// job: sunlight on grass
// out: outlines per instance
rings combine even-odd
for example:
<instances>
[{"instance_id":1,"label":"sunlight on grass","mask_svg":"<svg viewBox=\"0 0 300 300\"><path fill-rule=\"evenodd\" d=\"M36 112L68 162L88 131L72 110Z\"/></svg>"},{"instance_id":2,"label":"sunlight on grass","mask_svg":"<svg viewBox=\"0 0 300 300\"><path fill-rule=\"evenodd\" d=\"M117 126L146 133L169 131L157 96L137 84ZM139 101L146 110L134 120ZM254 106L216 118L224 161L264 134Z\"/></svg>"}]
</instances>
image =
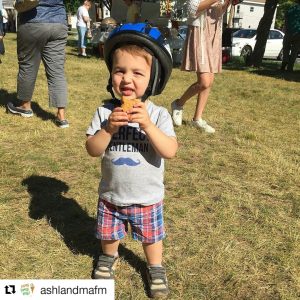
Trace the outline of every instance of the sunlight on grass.
<instances>
[{"instance_id":1,"label":"sunlight on grass","mask_svg":"<svg viewBox=\"0 0 300 300\"><path fill-rule=\"evenodd\" d=\"M168 271L171 292L170 299L298 299L300 295L300 249L299 128L300 95L299 91L300 71L298 64L295 73L283 74L278 71L279 62L264 61L264 68L258 70L245 68L240 61L234 61L216 78L204 116L217 130L215 135L207 135L189 125L197 99L191 99L184 109L184 126L175 129L180 145L176 158L166 162L165 183L166 187L165 208L165 219L167 234L165 242L164 261ZM95 56L86 60L77 58L75 48L67 46L66 70L69 94L69 104L67 112L70 128L65 130L58 129L52 121L56 110L48 108L48 92L43 67L40 69L33 98L35 116L30 120L5 113L5 104L16 97L17 60L15 34L8 34L5 41L7 52L0 67L0 205L1 221L0 240L1 278L62 278L90 279L94 261L98 253L98 243L93 236L96 213L97 191L100 174L100 159L88 157L85 148L85 132L96 109L109 95L106 91L108 73L104 61ZM120 250L121 260L116 277L116 299L146 299L143 280L145 264L141 245L126 237ZM184 72L174 68L170 81L162 95L153 97L153 101L170 109L170 102L179 96L187 86L195 81L195 74Z\"/></svg>"}]
</instances>

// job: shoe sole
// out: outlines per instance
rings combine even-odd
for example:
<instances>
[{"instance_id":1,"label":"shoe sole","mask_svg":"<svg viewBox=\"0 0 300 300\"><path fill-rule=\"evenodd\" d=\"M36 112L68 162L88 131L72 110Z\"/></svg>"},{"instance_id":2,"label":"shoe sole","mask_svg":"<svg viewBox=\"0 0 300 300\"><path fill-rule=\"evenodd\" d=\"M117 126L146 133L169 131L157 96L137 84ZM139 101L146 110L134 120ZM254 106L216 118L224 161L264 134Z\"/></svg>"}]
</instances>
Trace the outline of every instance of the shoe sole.
<instances>
[{"instance_id":1,"label":"shoe sole","mask_svg":"<svg viewBox=\"0 0 300 300\"><path fill-rule=\"evenodd\" d=\"M27 114L20 112L15 111L11 110L7 105L7 109L10 113L22 116L23 117L28 118L33 117L33 113L31 114Z\"/></svg>"},{"instance_id":2,"label":"shoe sole","mask_svg":"<svg viewBox=\"0 0 300 300\"><path fill-rule=\"evenodd\" d=\"M59 128L69 128L69 125L60 125L62 126L58 125Z\"/></svg>"}]
</instances>

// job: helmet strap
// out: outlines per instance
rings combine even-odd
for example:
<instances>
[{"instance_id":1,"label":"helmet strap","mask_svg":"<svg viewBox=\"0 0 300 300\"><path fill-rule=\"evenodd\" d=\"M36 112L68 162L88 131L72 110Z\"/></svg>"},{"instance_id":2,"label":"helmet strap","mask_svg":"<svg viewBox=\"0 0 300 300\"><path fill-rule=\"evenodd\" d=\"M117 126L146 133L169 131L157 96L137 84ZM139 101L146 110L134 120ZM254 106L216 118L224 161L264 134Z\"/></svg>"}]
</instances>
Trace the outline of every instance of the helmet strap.
<instances>
[{"instance_id":1,"label":"helmet strap","mask_svg":"<svg viewBox=\"0 0 300 300\"><path fill-rule=\"evenodd\" d=\"M148 86L144 94L141 99L143 103L149 96L154 95L156 94L157 86L158 85L160 72L159 67L159 63L156 57L154 56L152 56L152 61L150 74L150 78Z\"/></svg>"},{"instance_id":2,"label":"helmet strap","mask_svg":"<svg viewBox=\"0 0 300 300\"><path fill-rule=\"evenodd\" d=\"M113 91L112 83L112 79L111 74L108 81L108 83L107 88L106 88L109 93L111 94L112 98L112 99L116 99L115 95Z\"/></svg>"}]
</instances>

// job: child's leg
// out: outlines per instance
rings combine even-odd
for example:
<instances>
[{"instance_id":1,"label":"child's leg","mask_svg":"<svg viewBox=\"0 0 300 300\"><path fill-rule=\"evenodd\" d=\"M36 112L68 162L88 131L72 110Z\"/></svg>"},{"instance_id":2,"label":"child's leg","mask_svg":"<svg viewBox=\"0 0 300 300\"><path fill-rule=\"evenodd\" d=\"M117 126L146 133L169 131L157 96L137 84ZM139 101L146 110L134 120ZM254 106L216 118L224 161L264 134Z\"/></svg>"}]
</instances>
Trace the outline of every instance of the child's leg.
<instances>
[{"instance_id":1,"label":"child's leg","mask_svg":"<svg viewBox=\"0 0 300 300\"><path fill-rule=\"evenodd\" d=\"M158 242L150 244L148 243L143 243L143 247L144 251L147 261L148 265L151 266L155 265L156 266L160 266L162 263L162 254L163 250L162 241L158 241Z\"/></svg>"},{"instance_id":2,"label":"child's leg","mask_svg":"<svg viewBox=\"0 0 300 300\"><path fill-rule=\"evenodd\" d=\"M165 236L163 217L163 201L153 205L143 207L135 206L128 212L132 227L133 238L142 242L142 243L148 266L146 271L147 275L150 297L154 298L157 297L165 297L169 292L168 283L165 269L162 265L162 257L163 247L162 240Z\"/></svg>"},{"instance_id":3,"label":"child's leg","mask_svg":"<svg viewBox=\"0 0 300 300\"><path fill-rule=\"evenodd\" d=\"M118 249L120 241L126 234L125 229L125 225L120 216L118 212L119 208L105 201L100 199L98 205L98 207L96 237L101 240L101 245L103 254L100 255L98 261L97 265L94 270L94 274L93 275L95 279L113 279L117 263L118 255Z\"/></svg>"},{"instance_id":4,"label":"child's leg","mask_svg":"<svg viewBox=\"0 0 300 300\"><path fill-rule=\"evenodd\" d=\"M116 257L118 256L118 249L120 242L119 240L101 240L101 243L102 251L104 254Z\"/></svg>"},{"instance_id":5,"label":"child's leg","mask_svg":"<svg viewBox=\"0 0 300 300\"><path fill-rule=\"evenodd\" d=\"M101 245L103 254L100 255L98 261L96 268L94 270L94 278L97 279L113 279L117 263L118 255L118 248L120 241L118 240L101 240Z\"/></svg>"},{"instance_id":6,"label":"child's leg","mask_svg":"<svg viewBox=\"0 0 300 300\"><path fill-rule=\"evenodd\" d=\"M168 295L169 291L167 278L165 269L162 265L162 252L163 248L162 243L162 239L158 242L150 244L146 243L143 243L143 247L144 251L147 261L148 265L147 272L147 276L149 288L150 298L166 297Z\"/></svg>"}]
</instances>

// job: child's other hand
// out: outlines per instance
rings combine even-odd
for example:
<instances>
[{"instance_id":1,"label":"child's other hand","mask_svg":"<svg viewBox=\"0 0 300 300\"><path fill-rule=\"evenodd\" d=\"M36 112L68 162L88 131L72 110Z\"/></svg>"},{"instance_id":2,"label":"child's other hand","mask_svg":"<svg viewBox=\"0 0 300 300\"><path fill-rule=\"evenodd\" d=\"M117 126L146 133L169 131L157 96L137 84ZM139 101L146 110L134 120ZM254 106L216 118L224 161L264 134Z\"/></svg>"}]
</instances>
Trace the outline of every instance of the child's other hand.
<instances>
[{"instance_id":1,"label":"child's other hand","mask_svg":"<svg viewBox=\"0 0 300 300\"><path fill-rule=\"evenodd\" d=\"M135 104L133 108L132 109L128 111L129 121L133 123L137 123L141 126L139 127L144 130L151 125L152 125L149 115L146 108L146 104L144 102L140 102L136 104Z\"/></svg>"},{"instance_id":2,"label":"child's other hand","mask_svg":"<svg viewBox=\"0 0 300 300\"><path fill-rule=\"evenodd\" d=\"M109 116L107 125L106 126L106 130L111 134L118 132L118 131L121 126L125 126L128 125L129 118L128 117L127 113L122 110L122 108L118 107L116 107Z\"/></svg>"}]
</instances>

